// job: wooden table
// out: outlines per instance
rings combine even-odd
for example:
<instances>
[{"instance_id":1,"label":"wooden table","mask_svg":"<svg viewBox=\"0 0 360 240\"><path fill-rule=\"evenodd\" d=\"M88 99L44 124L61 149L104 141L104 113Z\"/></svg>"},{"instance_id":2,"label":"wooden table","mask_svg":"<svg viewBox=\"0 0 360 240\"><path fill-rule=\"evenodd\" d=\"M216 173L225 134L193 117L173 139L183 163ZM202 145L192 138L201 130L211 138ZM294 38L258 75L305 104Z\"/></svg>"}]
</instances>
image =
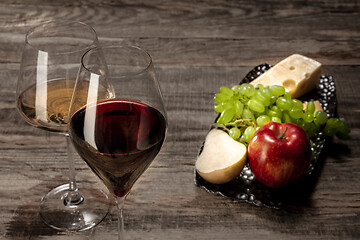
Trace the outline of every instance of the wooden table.
<instances>
[{"instance_id":1,"label":"wooden table","mask_svg":"<svg viewBox=\"0 0 360 240\"><path fill-rule=\"evenodd\" d=\"M148 50L153 57L168 113L169 121L168 135L160 154L134 187L125 204L125 226L129 239L360 239L360 233L360 104L360 1L279 1L149 1L79 1L1 0L0 5L0 222L0 239L117 239L117 221L115 204L104 221L91 230L75 233L59 232L48 227L42 222L38 214L38 208L41 197L50 189L67 181L67 172L65 140L60 136L37 129L26 124L19 116L15 108L15 90L25 33L31 27L50 19L68 19L82 21L92 25L97 32L101 41L119 42L126 40L142 46ZM253 67L264 62L273 64L294 53L299 53L320 61L324 66L324 75L333 75L336 85L339 115L346 118L352 131L350 140L340 140L335 138L330 142L318 181L307 201L287 209L275 210L234 201L208 193L194 184L194 164L200 147L215 116L213 109L213 97L221 85L231 86L238 82ZM76 157L77 181L87 181L103 187L82 160Z\"/></svg>"}]
</instances>

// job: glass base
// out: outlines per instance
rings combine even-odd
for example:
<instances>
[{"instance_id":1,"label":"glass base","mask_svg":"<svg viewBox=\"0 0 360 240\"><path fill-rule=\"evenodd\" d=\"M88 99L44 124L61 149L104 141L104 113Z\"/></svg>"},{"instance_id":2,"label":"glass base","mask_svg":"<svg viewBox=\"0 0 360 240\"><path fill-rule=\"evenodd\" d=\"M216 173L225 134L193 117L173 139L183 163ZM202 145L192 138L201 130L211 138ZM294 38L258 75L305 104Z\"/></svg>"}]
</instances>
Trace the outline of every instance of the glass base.
<instances>
[{"instance_id":1,"label":"glass base","mask_svg":"<svg viewBox=\"0 0 360 240\"><path fill-rule=\"evenodd\" d=\"M102 190L95 188L92 185L83 183L78 185L78 191L73 192L73 195L69 189L69 184L65 184L57 187L48 192L42 199L40 205L40 216L47 225L57 230L75 232L89 229L100 223L105 218L109 211L110 204L111 204L107 194Z\"/></svg>"}]
</instances>

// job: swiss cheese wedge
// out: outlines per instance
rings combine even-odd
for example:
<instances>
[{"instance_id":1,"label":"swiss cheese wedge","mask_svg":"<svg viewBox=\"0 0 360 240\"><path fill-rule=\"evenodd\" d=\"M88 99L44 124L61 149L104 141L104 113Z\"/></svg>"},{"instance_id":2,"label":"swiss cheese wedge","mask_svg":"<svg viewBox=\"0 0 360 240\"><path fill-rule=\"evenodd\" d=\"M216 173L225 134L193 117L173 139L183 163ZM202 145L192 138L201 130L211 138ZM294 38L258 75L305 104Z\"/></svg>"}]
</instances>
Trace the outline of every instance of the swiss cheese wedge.
<instances>
[{"instance_id":1,"label":"swiss cheese wedge","mask_svg":"<svg viewBox=\"0 0 360 240\"><path fill-rule=\"evenodd\" d=\"M261 84L265 86L276 85L281 85L291 94L292 98L297 98L305 94L318 87L320 79L322 72L322 64L310 58L303 56L299 54L293 54L285 59L278 63L274 66L251 82L252 85L256 86L257 84Z\"/></svg>"}]
</instances>

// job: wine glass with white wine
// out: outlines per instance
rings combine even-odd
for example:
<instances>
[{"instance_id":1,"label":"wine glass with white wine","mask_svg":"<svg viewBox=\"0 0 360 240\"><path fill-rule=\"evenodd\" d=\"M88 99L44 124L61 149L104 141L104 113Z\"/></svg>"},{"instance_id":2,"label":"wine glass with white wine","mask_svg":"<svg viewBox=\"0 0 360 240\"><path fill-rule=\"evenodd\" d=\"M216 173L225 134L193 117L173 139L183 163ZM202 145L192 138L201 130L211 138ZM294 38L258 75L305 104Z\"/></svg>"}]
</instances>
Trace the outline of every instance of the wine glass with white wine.
<instances>
[{"instance_id":1,"label":"wine glass with white wine","mask_svg":"<svg viewBox=\"0 0 360 240\"><path fill-rule=\"evenodd\" d=\"M66 137L69 167L69 183L61 185L51 190L42 198L40 206L40 215L46 224L58 230L69 231L79 231L91 228L101 221L107 215L109 208L109 200L107 195L104 191L89 184L77 184L75 178L73 149L68 134L68 112L75 82L82 56L87 50L99 45L96 33L91 27L81 22L63 21L50 21L35 27L27 32L25 40L16 92L17 108L25 121L34 127L57 133Z\"/></svg>"}]
</instances>

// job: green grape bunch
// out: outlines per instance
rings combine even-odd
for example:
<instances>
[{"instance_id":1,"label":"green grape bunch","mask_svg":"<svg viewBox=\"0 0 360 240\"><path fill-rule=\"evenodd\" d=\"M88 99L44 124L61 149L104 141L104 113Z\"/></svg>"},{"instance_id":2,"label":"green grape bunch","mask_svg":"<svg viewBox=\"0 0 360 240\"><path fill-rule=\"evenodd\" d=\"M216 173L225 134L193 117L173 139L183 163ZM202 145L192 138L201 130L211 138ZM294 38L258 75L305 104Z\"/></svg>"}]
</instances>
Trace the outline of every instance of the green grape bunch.
<instances>
[{"instance_id":1,"label":"green grape bunch","mask_svg":"<svg viewBox=\"0 0 360 240\"><path fill-rule=\"evenodd\" d=\"M323 111L316 111L316 107L313 101L308 102L305 109L302 101L297 99L293 99L283 86L275 85L265 87L260 84L254 86L247 83L236 85L230 88L224 86L220 87L220 91L215 95L215 110L219 115L216 121L216 125L224 130L234 139L245 144L249 143L253 135L258 128L270 122L274 122L283 123L288 122L296 124L302 127L306 132L310 139L314 137L322 130L328 136L336 136L340 138L345 139L349 137L350 130L343 118L329 118L327 114Z\"/></svg>"}]
</instances>

